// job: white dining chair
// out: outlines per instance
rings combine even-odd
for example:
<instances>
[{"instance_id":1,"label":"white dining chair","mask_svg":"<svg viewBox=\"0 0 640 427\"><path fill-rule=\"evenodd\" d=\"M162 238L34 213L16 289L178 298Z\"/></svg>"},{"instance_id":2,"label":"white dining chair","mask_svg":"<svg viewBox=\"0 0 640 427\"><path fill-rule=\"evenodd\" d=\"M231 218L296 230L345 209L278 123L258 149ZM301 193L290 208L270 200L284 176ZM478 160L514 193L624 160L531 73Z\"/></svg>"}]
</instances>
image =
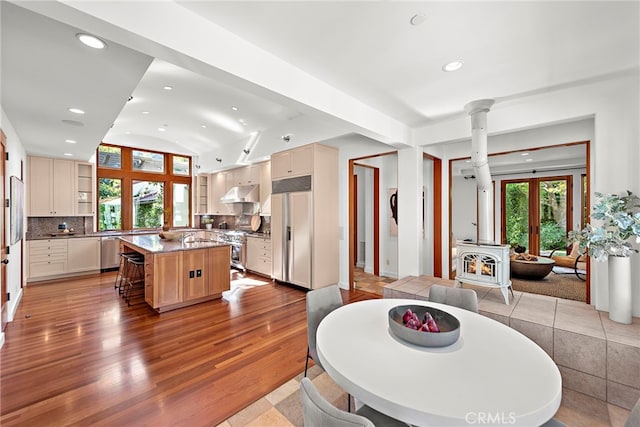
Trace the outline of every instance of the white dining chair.
<instances>
[{"instance_id":1,"label":"white dining chair","mask_svg":"<svg viewBox=\"0 0 640 427\"><path fill-rule=\"evenodd\" d=\"M429 289L428 301L450 305L465 309L473 312L478 313L478 301L476 292L471 289L455 288L434 284Z\"/></svg>"},{"instance_id":2,"label":"white dining chair","mask_svg":"<svg viewBox=\"0 0 640 427\"><path fill-rule=\"evenodd\" d=\"M325 427L373 427L378 426L393 427L398 426L407 427L408 425L400 421L390 417L364 405L355 413L344 411L337 408L328 402L319 392L311 380L307 377L303 377L300 384L301 398L303 417L305 427L316 427L320 426Z\"/></svg>"}]
</instances>

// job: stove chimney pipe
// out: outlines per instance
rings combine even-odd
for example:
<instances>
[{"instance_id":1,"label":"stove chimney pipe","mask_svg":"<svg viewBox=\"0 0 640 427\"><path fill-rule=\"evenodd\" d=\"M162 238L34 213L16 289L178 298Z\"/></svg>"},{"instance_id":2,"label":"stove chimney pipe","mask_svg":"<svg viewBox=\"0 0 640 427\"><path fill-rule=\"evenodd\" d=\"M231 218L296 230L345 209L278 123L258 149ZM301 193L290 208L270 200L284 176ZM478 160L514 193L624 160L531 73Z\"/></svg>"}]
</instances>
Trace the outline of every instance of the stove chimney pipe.
<instances>
[{"instance_id":1,"label":"stove chimney pipe","mask_svg":"<svg viewBox=\"0 0 640 427\"><path fill-rule=\"evenodd\" d=\"M495 101L488 99L473 101L464 106L465 109L471 117L472 131L472 145L471 162L473 166L476 177L477 187L477 196L478 200L477 205L477 243L482 244L492 244L495 242L493 206L494 201L492 180L488 163L486 122L486 115Z\"/></svg>"}]
</instances>

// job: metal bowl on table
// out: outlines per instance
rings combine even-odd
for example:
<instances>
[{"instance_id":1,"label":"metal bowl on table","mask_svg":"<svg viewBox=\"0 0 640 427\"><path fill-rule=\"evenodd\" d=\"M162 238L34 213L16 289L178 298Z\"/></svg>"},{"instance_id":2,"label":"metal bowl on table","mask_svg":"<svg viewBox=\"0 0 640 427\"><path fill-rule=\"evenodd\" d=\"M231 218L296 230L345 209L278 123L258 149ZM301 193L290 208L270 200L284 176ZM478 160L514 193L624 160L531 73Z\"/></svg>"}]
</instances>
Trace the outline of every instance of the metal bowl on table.
<instances>
[{"instance_id":1,"label":"metal bowl on table","mask_svg":"<svg viewBox=\"0 0 640 427\"><path fill-rule=\"evenodd\" d=\"M445 311L432 307L417 305L403 305L391 308L388 314L389 328L392 334L402 340L415 345L426 347L442 347L450 345L454 343L458 340L460 333L460 322L456 317ZM423 320L428 311L433 318L441 332L430 332L412 329L406 326L403 322L403 316L409 309L417 315L419 320Z\"/></svg>"}]
</instances>

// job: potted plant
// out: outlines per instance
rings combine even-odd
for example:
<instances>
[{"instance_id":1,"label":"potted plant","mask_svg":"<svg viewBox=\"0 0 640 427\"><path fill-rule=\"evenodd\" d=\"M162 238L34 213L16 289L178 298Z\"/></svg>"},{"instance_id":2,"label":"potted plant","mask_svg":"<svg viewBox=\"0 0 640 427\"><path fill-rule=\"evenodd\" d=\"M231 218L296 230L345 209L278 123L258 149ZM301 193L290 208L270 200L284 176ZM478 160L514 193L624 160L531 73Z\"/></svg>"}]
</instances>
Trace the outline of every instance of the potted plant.
<instances>
[{"instance_id":1,"label":"potted plant","mask_svg":"<svg viewBox=\"0 0 640 427\"><path fill-rule=\"evenodd\" d=\"M609 316L612 320L623 323L631 323L632 318L631 307L632 300L631 293L630 256L638 251L631 242L640 243L640 198L629 191L624 194L608 194L595 192L596 202L593 207L593 213L589 216L597 222L593 224L587 224L585 228L579 231L570 231L569 236L569 241L578 243L581 252L587 250L589 255L597 261L608 261L609 273Z\"/></svg>"}]
</instances>

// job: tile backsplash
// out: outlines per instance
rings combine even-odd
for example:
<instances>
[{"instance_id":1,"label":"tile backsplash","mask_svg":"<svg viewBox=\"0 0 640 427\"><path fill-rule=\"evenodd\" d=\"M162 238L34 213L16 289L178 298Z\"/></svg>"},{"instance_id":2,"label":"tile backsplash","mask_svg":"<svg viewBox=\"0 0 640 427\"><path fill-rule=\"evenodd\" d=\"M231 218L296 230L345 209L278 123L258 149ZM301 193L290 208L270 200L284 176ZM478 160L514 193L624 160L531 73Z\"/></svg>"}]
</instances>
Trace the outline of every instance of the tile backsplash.
<instances>
[{"instance_id":1,"label":"tile backsplash","mask_svg":"<svg viewBox=\"0 0 640 427\"><path fill-rule=\"evenodd\" d=\"M92 222L93 218L89 216L85 217L79 217L76 216L72 217L27 217L27 225L26 238L27 240L44 236L54 233L59 232L58 224L66 223L68 229L74 229L76 234L85 234L94 232Z\"/></svg>"}]
</instances>

